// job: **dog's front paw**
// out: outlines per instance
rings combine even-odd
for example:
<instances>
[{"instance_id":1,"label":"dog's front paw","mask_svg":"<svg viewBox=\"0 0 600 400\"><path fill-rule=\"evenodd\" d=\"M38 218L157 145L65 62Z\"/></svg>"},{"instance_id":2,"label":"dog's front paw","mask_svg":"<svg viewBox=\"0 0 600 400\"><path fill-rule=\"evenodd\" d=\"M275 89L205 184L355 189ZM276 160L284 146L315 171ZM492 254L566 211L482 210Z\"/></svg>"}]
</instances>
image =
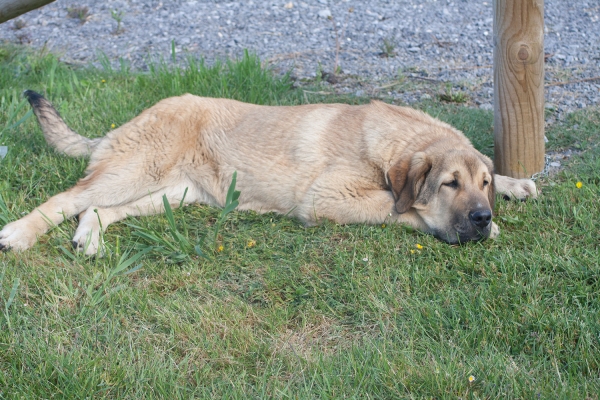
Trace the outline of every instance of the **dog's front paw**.
<instances>
[{"instance_id":1,"label":"dog's front paw","mask_svg":"<svg viewBox=\"0 0 600 400\"><path fill-rule=\"evenodd\" d=\"M516 197L518 199L523 200L527 198L537 198L539 193L537 188L534 182L530 179L518 179L511 191L512 196Z\"/></svg>"},{"instance_id":2,"label":"dog's front paw","mask_svg":"<svg viewBox=\"0 0 600 400\"><path fill-rule=\"evenodd\" d=\"M497 224L493 222L492 221L491 225L489 237L491 239L496 239L500 234L500 230Z\"/></svg>"},{"instance_id":3,"label":"dog's front paw","mask_svg":"<svg viewBox=\"0 0 600 400\"><path fill-rule=\"evenodd\" d=\"M496 192L503 195L505 198L510 199L524 200L528 198L536 198L539 193L534 182L530 179L517 179L495 174L495 184Z\"/></svg>"},{"instance_id":4,"label":"dog's front paw","mask_svg":"<svg viewBox=\"0 0 600 400\"><path fill-rule=\"evenodd\" d=\"M37 239L36 230L31 228L28 223L22 220L18 220L8 224L0 231L0 250L6 250L23 251L32 247L35 243Z\"/></svg>"}]
</instances>

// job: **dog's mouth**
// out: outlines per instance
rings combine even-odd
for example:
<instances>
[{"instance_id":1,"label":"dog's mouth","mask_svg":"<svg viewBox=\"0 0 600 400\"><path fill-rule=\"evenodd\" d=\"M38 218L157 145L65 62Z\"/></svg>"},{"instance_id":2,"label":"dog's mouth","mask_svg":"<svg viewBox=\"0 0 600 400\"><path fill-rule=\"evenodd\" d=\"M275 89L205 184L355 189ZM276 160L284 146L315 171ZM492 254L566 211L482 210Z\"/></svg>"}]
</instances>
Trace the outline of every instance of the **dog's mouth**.
<instances>
[{"instance_id":1,"label":"dog's mouth","mask_svg":"<svg viewBox=\"0 0 600 400\"><path fill-rule=\"evenodd\" d=\"M436 230L432 233L436 238L450 244L464 244L468 242L486 240L490 236L492 224L491 221L486 227L480 228L469 223L461 224L463 223L454 224L453 229L449 230Z\"/></svg>"}]
</instances>

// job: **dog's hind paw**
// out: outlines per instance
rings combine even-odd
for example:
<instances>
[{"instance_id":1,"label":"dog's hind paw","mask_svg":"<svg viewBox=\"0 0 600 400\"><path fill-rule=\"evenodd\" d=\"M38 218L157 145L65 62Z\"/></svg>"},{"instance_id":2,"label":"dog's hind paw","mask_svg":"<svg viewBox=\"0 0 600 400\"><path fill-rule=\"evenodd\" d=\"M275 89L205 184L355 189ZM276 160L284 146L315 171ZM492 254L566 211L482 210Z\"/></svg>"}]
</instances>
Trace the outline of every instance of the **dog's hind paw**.
<instances>
[{"instance_id":1,"label":"dog's hind paw","mask_svg":"<svg viewBox=\"0 0 600 400\"><path fill-rule=\"evenodd\" d=\"M72 247L79 252L81 252L89 256L96 256L103 257L103 252L101 242L99 236L99 231L88 231L79 227L77 230L71 242Z\"/></svg>"},{"instance_id":2,"label":"dog's hind paw","mask_svg":"<svg viewBox=\"0 0 600 400\"><path fill-rule=\"evenodd\" d=\"M0 231L0 250L24 251L30 248L35 244L37 237L34 230L30 229L27 223L23 222L21 219L8 224Z\"/></svg>"},{"instance_id":3,"label":"dog's hind paw","mask_svg":"<svg viewBox=\"0 0 600 400\"><path fill-rule=\"evenodd\" d=\"M71 242L74 249L89 256L97 256L102 257L104 254L104 246L100 236L100 232L101 228L99 223L97 214L87 210L82 216L81 214L79 225Z\"/></svg>"}]
</instances>

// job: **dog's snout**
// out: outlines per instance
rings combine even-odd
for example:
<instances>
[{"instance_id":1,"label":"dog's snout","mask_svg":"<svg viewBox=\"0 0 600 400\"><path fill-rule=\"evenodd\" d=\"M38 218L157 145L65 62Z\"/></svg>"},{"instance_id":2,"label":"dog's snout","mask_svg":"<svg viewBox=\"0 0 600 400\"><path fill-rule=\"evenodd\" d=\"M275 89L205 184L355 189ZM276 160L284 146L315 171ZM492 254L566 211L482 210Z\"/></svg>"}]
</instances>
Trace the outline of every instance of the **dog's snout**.
<instances>
[{"instance_id":1,"label":"dog's snout","mask_svg":"<svg viewBox=\"0 0 600 400\"><path fill-rule=\"evenodd\" d=\"M471 222L475 225L480 228L484 228L488 226L492 219L492 214L490 210L485 209L473 211L469 213L469 218Z\"/></svg>"}]
</instances>

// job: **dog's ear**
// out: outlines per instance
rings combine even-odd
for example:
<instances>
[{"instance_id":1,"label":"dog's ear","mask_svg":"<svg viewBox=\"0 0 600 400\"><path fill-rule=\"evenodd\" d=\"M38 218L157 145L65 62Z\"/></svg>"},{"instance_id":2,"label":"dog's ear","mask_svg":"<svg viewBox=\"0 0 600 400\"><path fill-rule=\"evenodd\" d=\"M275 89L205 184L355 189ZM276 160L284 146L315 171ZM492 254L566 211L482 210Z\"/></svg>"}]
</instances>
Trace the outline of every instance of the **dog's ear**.
<instances>
[{"instance_id":1,"label":"dog's ear","mask_svg":"<svg viewBox=\"0 0 600 400\"><path fill-rule=\"evenodd\" d=\"M495 206L496 192L494 179L494 175L492 173L492 182L489 184L490 186L488 190L488 198L490 206L490 208L493 213Z\"/></svg>"},{"instance_id":2,"label":"dog's ear","mask_svg":"<svg viewBox=\"0 0 600 400\"><path fill-rule=\"evenodd\" d=\"M424 152L417 152L412 157L403 159L397 162L388 172L388 177L396 203L396 211L401 214L407 212L414 204L419 193L432 166L431 161Z\"/></svg>"},{"instance_id":3,"label":"dog's ear","mask_svg":"<svg viewBox=\"0 0 600 400\"><path fill-rule=\"evenodd\" d=\"M484 163L487 167L489 173L491 177L491 180L489 184L488 195L488 199L492 213L495 206L496 192L495 183L495 179L494 166L492 161L483 155L482 159Z\"/></svg>"}]
</instances>

